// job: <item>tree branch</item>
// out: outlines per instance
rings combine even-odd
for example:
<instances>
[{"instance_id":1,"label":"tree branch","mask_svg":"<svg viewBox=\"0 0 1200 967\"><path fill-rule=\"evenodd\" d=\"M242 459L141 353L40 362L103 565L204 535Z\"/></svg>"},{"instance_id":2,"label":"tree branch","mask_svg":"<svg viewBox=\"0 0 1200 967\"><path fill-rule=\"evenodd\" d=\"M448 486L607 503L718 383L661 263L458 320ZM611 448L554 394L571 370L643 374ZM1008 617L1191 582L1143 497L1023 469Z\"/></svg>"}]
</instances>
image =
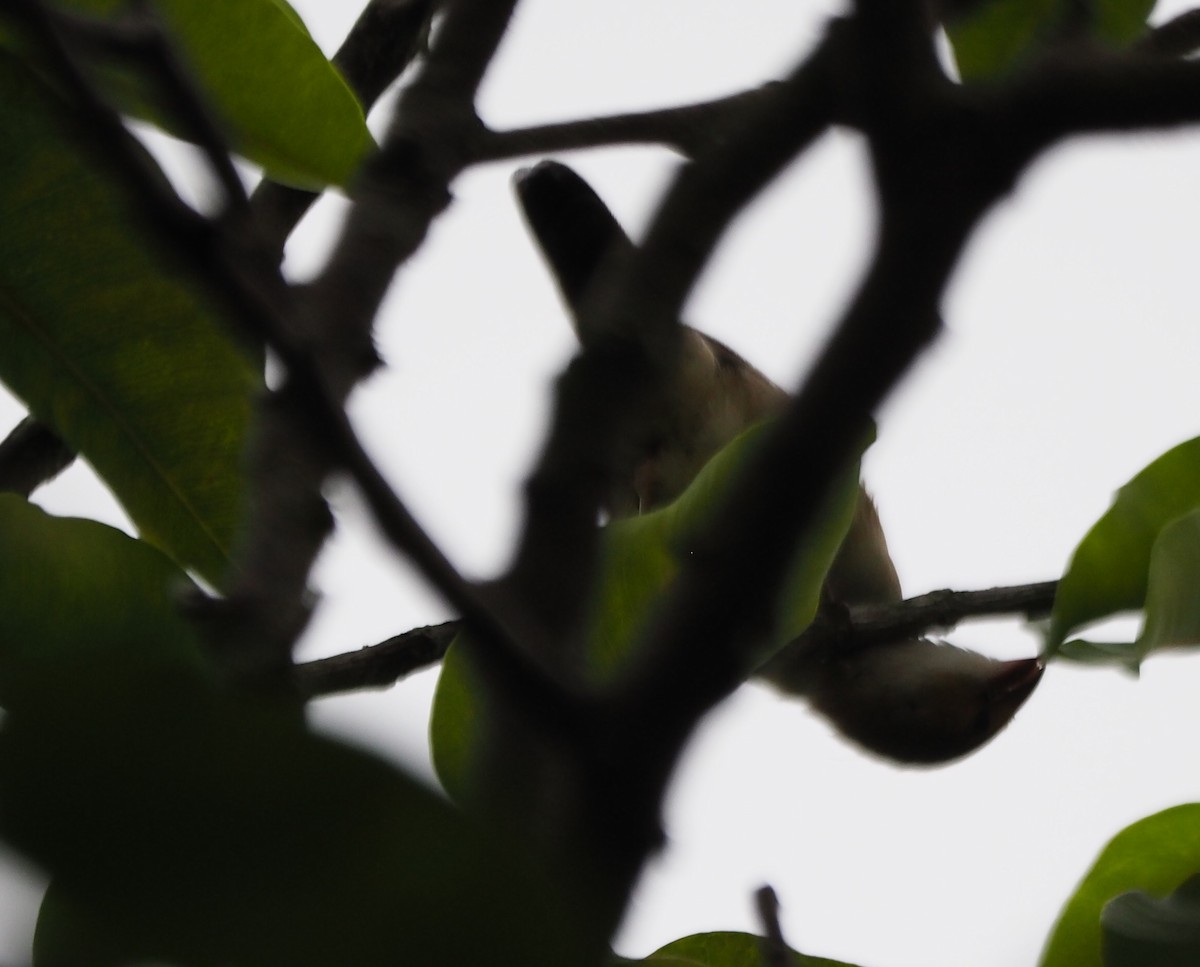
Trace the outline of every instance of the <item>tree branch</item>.
<instances>
[{"instance_id":1,"label":"tree branch","mask_svg":"<svg viewBox=\"0 0 1200 967\"><path fill-rule=\"evenodd\" d=\"M1135 43L1134 50L1162 57L1175 58L1188 56L1200 48L1200 10L1190 10L1178 15L1172 19L1152 29Z\"/></svg>"},{"instance_id":2,"label":"tree branch","mask_svg":"<svg viewBox=\"0 0 1200 967\"><path fill-rule=\"evenodd\" d=\"M788 647L827 650L851 650L865 645L949 630L966 619L1018 615L1031 619L1045 615L1052 608L1057 581L970 591L937 590L887 605L859 605L836 612L823 612ZM293 677L303 695L309 698L363 689L388 688L409 675L439 662L456 635L462 631L462 621L450 621L437 625L417 628L361 649L301 664L293 668Z\"/></svg>"},{"instance_id":3,"label":"tree branch","mask_svg":"<svg viewBox=\"0 0 1200 967\"><path fill-rule=\"evenodd\" d=\"M881 203L881 225L870 267L831 340L795 398L750 461L690 554L636 651L646 660L609 699L613 746L619 749L621 781L643 791L632 808L610 821L625 824L611 833L601 875L631 885L652 843L658 809L673 767L698 718L749 674L756 644L769 637L773 605L794 549L867 432L872 413L938 331L938 299L978 218L1007 188L1030 155L1014 151L994 152L988 129L959 110L950 82L942 75L915 6L889 0L861 0L862 21L841 21L829 35L818 79L828 108L816 116L852 118L868 135ZM775 119L756 116L745 142L687 170L669 194L645 243L643 266L664 269L656 279L631 277L612 316L638 319L626 305L658 307L663 292L671 292L670 308L677 309L687 276L674 274L668 252L681 248L701 264L713 240L745 200L747 186L760 184L791 157L795 118L812 118L811 109ZM677 207L704 212L700 235L681 238L666 215ZM661 326L664 318L651 310L648 325ZM739 177L748 162L753 176ZM797 74L807 80L811 64Z\"/></svg>"},{"instance_id":4,"label":"tree branch","mask_svg":"<svg viewBox=\"0 0 1200 967\"><path fill-rule=\"evenodd\" d=\"M292 678L301 694L307 698L372 688L388 688L409 675L440 662L454 638L462 629L461 621L450 621L437 625L417 628L381 642L355 651L296 665L292 671Z\"/></svg>"},{"instance_id":5,"label":"tree branch","mask_svg":"<svg viewBox=\"0 0 1200 967\"><path fill-rule=\"evenodd\" d=\"M773 96L780 82L770 82L762 86L711 101L660 110L591 118L505 131L486 131L472 149L473 161L483 163L530 155L623 144L660 144L674 148L687 157L696 157L720 143L728 127L737 116L761 100Z\"/></svg>"},{"instance_id":6,"label":"tree branch","mask_svg":"<svg viewBox=\"0 0 1200 967\"><path fill-rule=\"evenodd\" d=\"M504 627L411 517L363 450L340 404L362 367L346 358L356 341L321 340L329 355L316 353L298 333L341 330L346 317L336 312L300 320L301 306L274 266L257 251L246 252L180 201L78 68L50 13L37 0L20 0L14 8L34 30L80 105L80 121L95 133L97 146L121 176L140 207L177 253L199 250L196 276L206 287L213 288L249 332L276 350L289 373L283 387L263 400L252 452L247 534L241 543L227 597L219 601L194 601L193 610L228 673L253 680L279 674L289 664L290 646L307 616L306 580L311 560L327 535L330 522L318 489L335 465L343 466L360 487L384 535L415 561L489 649L490 666L516 695L531 697L561 725L569 716L563 693L521 657ZM172 60L162 59L161 70L176 70ZM369 340L370 316L359 338ZM186 88L187 80L181 75L173 83ZM482 68L470 68L466 77L481 73Z\"/></svg>"},{"instance_id":7,"label":"tree branch","mask_svg":"<svg viewBox=\"0 0 1200 967\"><path fill-rule=\"evenodd\" d=\"M821 612L810 626L789 645L824 650L850 650L871 644L884 643L907 637L923 637L934 631L948 631L966 619L1017 615L1032 619L1044 616L1052 609L1058 581L1050 581L1033 584L968 591L936 590L895 603L854 606L843 613Z\"/></svg>"},{"instance_id":8,"label":"tree branch","mask_svg":"<svg viewBox=\"0 0 1200 967\"><path fill-rule=\"evenodd\" d=\"M404 71L421 51L420 43L436 4L436 0L370 0L332 59L367 113L382 94ZM259 229L266 244L280 257L288 236L320 194L287 186L263 179L252 193L251 204Z\"/></svg>"},{"instance_id":9,"label":"tree branch","mask_svg":"<svg viewBox=\"0 0 1200 967\"><path fill-rule=\"evenodd\" d=\"M513 3L452 0L421 74L399 99L392 127L379 153L367 162L353 195L354 203L326 268L300 299L288 299L286 313L260 316L260 336L279 351L289 375L284 387L260 408L252 450L252 479L234 576L226 597L223 640L229 640L265 674L282 673L289 662L312 563L325 538L328 515L319 491L327 475L340 463L355 479L388 539L422 568L433 585L462 613L481 641L496 653L501 672L518 693L544 685L535 670L522 663L505 628L421 530L364 453L340 407L354 385L378 364L372 341L372 322L396 268L418 248L432 220L449 202L448 185L461 169L455 144L463 135L463 117L472 118L475 87L494 49L479 38L497 40ZM480 31L464 41L469 23ZM289 464L283 473L278 463L285 454Z\"/></svg>"},{"instance_id":10,"label":"tree branch","mask_svg":"<svg viewBox=\"0 0 1200 967\"><path fill-rule=\"evenodd\" d=\"M1200 121L1200 61L1166 60L1134 54L1120 55L1098 51L1086 60L1050 58L1015 77L1009 85L994 91L965 92L973 109L989 116L997 126L996 137L1022 139L1038 150L1067 136L1091 132L1135 131L1179 126Z\"/></svg>"},{"instance_id":11,"label":"tree branch","mask_svg":"<svg viewBox=\"0 0 1200 967\"><path fill-rule=\"evenodd\" d=\"M73 462L75 454L51 429L29 417L23 418L0 444L0 491L16 493L26 497L39 487L53 479Z\"/></svg>"},{"instance_id":12,"label":"tree branch","mask_svg":"<svg viewBox=\"0 0 1200 967\"><path fill-rule=\"evenodd\" d=\"M613 253L591 284L578 311L580 331L607 334L598 344L584 349L559 380L550 429L541 455L526 485L526 519L515 557L503 583L521 600L536 608L550 639L566 654L582 620L597 554L596 513L612 479L622 479L622 466L636 453L654 408L653 402L674 366L680 332L678 322L683 302L725 227L754 193L827 127L831 115L826 82L832 36L790 79L767 87L742 111L733 115L717 147L681 170L641 248Z\"/></svg>"}]
</instances>

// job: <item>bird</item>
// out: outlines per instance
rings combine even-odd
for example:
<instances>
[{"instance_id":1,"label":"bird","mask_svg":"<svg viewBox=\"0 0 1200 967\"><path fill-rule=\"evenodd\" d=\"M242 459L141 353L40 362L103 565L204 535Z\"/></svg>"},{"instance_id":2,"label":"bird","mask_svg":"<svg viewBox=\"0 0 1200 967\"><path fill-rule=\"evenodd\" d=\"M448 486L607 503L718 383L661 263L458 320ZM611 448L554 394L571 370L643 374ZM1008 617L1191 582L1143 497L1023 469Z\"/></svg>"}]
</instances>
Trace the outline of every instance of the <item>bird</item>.
<instances>
[{"instance_id":1,"label":"bird","mask_svg":"<svg viewBox=\"0 0 1200 967\"><path fill-rule=\"evenodd\" d=\"M875 643L806 645L801 638L781 649L754 673L783 693L802 698L841 735L866 752L899 765L937 765L958 759L981 747L1005 727L1039 683L1044 668L1038 659L999 660L944 642L919 636ZM682 338L677 362L649 420L651 429L635 458L630 475L614 484L605 510L613 517L649 513L678 497L713 455L746 429L779 413L790 402L789 394L724 343L680 322ZM582 177L560 161L544 160L515 172L513 185L524 220L556 284L583 347L597 345L606 334L586 330L587 317L579 311L607 260L631 252L634 244L605 203ZM825 577L822 598L831 608L902 601L902 590L873 500L860 485L851 525Z\"/></svg>"}]
</instances>

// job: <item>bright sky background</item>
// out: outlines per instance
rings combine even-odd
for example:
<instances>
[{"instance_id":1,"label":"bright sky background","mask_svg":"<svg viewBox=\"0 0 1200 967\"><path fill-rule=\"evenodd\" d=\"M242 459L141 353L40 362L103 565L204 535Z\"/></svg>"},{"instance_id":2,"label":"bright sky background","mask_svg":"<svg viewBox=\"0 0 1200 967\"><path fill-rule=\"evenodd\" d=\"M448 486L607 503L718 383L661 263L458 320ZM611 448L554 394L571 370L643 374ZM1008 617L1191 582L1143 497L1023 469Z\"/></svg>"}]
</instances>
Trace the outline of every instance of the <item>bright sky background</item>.
<instances>
[{"instance_id":1,"label":"bright sky background","mask_svg":"<svg viewBox=\"0 0 1200 967\"><path fill-rule=\"evenodd\" d=\"M1138 681L1119 673L1052 666L1028 705L994 743L964 762L934 771L903 771L857 754L797 703L748 685L709 718L684 763L668 808L669 849L649 871L620 938L620 951L637 957L688 932L757 929L750 894L764 881L777 888L786 938L799 950L875 967L1009 967L1033 963L1061 905L1107 839L1129 822L1165 807L1200 798L1191 755L1200 730L1200 657L1152 658ZM1200 134L1079 140L1044 157L976 236L945 302L946 333L879 415L880 433L865 467L906 592L989 587L1054 578L1117 487L1162 451L1200 431L1200 339L1194 287ZM520 223L507 182L517 163L469 172L417 260L400 273L376 330L388 367L354 398L353 414L375 456L432 534L468 574L485 578L504 566L519 519L518 488L542 436L550 381L574 349L565 315ZM771 0L719 4L712 0L526 0L486 82L480 113L497 128L681 103L717 96L777 76L813 43L836 4ZM689 305L688 320L727 342L784 386L796 386L857 278L874 216L860 142L838 133L822 141L739 221ZM346 651L452 615L371 539L363 508L346 488L333 489L340 530L315 575L325 601L304 643L302 658ZM428 776L425 725L435 675L425 672L387 692L317 702L314 720ZM636 235L677 158L643 147L578 153L566 159L590 179ZM23 962L38 892L16 874L0 896L0 962ZM37 494L55 512L124 520L82 466ZM331 201L312 214L288 248L288 269L300 278L315 270L341 210ZM1004 658L1033 654L1038 640L1011 622L960 627L950 639ZM335 49L356 14L351 4L292 0L327 53ZM16 423L21 409L4 400L0 425Z\"/></svg>"}]
</instances>

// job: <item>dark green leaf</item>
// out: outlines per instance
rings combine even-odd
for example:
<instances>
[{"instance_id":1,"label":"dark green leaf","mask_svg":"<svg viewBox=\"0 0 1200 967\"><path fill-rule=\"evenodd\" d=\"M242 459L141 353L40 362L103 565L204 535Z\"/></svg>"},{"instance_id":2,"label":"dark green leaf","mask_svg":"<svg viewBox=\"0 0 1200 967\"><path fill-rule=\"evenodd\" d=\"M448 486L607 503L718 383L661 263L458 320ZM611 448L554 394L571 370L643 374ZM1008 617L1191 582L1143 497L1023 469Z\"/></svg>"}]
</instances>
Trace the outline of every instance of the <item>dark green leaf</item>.
<instances>
[{"instance_id":1,"label":"dark green leaf","mask_svg":"<svg viewBox=\"0 0 1200 967\"><path fill-rule=\"evenodd\" d=\"M0 378L46 423L95 467L145 537L214 584L222 579L238 518L241 487L240 462L254 394L261 383L254 366L232 343L214 312L155 251L160 245L130 219L125 197L79 151L78 143L64 132L61 103L18 62L0 52L0 237Z\"/></svg>"},{"instance_id":2,"label":"dark green leaf","mask_svg":"<svg viewBox=\"0 0 1200 967\"><path fill-rule=\"evenodd\" d=\"M1099 38L1116 47L1126 46L1140 37L1146 30L1147 21L1155 6L1156 0L1095 0L1096 32Z\"/></svg>"},{"instance_id":3,"label":"dark green leaf","mask_svg":"<svg viewBox=\"0 0 1200 967\"><path fill-rule=\"evenodd\" d=\"M1153 546L1148 574L1148 584L1145 607L1146 619L1138 644L1140 658L1157 649L1200 644L1200 561L1200 510L1196 510L1173 521L1163 528Z\"/></svg>"},{"instance_id":4,"label":"dark green leaf","mask_svg":"<svg viewBox=\"0 0 1200 967\"><path fill-rule=\"evenodd\" d=\"M9 710L40 706L66 685L59 679L64 670L73 677L84 664L102 665L111 660L142 667L144 674L202 674L205 665L188 623L178 615L177 595L191 585L183 571L157 550L106 525L92 521L52 516L14 494L0 494L0 544L4 549L6 565L0 569L0 705Z\"/></svg>"},{"instance_id":5,"label":"dark green leaf","mask_svg":"<svg viewBox=\"0 0 1200 967\"><path fill-rule=\"evenodd\" d=\"M752 934L728 931L693 935L677 940L663 947L643 960L635 962L660 967L761 967L765 962L762 949L763 940ZM809 956L791 950L789 963L794 967L851 967L844 962Z\"/></svg>"},{"instance_id":6,"label":"dark green leaf","mask_svg":"<svg viewBox=\"0 0 1200 967\"><path fill-rule=\"evenodd\" d=\"M629 653L654 606L672 582L682 562L692 554L693 541L729 489L751 450L768 427L760 425L744 432L709 461L677 501L650 513L613 522L605 530L600 585L595 601L588 651L591 673L604 677L613 673ZM776 618L776 645L790 640L807 626L815 615L824 577L852 518L858 485L857 464L838 485L827 512L818 515L818 527L797 556L786 579Z\"/></svg>"},{"instance_id":7,"label":"dark green leaf","mask_svg":"<svg viewBox=\"0 0 1200 967\"><path fill-rule=\"evenodd\" d=\"M47 708L12 715L0 735L0 823L6 836L52 873L56 885L36 942L39 967L96 962L79 958L79 935L128 959L204 964L372 965L535 964L550 967L587 962L577 924L515 853L488 839L433 794L376 759L306 733L294 718L248 707L187 680L142 682L107 675L105 692L78 686Z\"/></svg>"},{"instance_id":8,"label":"dark green leaf","mask_svg":"<svg viewBox=\"0 0 1200 967\"><path fill-rule=\"evenodd\" d=\"M1108 666L1119 665L1135 675L1140 671L1140 659L1136 643L1132 641L1109 642L1078 638L1074 638L1065 642L1055 653L1059 657L1084 664Z\"/></svg>"},{"instance_id":9,"label":"dark green leaf","mask_svg":"<svg viewBox=\"0 0 1200 967\"><path fill-rule=\"evenodd\" d=\"M0 537L9 565L0 569L0 693L5 709L0 735L0 834L51 874L54 882L37 935L37 962L44 967L125 963L148 959L191 964L395 964L496 963L499 951L513 963L552 966L586 962L584 932L520 857L474 829L437 797L382 762L307 733L293 701L238 698L219 689L172 600L187 578L167 558L143 543L93 521L54 518L13 495L0 495Z\"/></svg>"},{"instance_id":10,"label":"dark green leaf","mask_svg":"<svg viewBox=\"0 0 1200 967\"><path fill-rule=\"evenodd\" d=\"M1134 823L1119 833L1108 843L1064 908L1052 932L1041 961L1041 967L1103 967L1101 939L1101 913L1107 903L1115 897L1132 890L1139 890L1161 897L1169 894L1200 870L1200 804L1188 804L1169 809Z\"/></svg>"},{"instance_id":11,"label":"dark green leaf","mask_svg":"<svg viewBox=\"0 0 1200 967\"><path fill-rule=\"evenodd\" d=\"M960 76L966 81L997 75L1009 69L1036 49L1037 43L1057 22L1065 5L1065 0L990 0L965 20L950 25L947 30Z\"/></svg>"},{"instance_id":12,"label":"dark green leaf","mask_svg":"<svg viewBox=\"0 0 1200 967\"><path fill-rule=\"evenodd\" d=\"M1121 488L1110 510L1094 525L1077 548L1059 586L1047 639L1047 647L1052 653L1073 629L1113 614L1142 608L1146 602L1152 556L1160 535L1170 523L1200 507L1200 439L1193 439L1177 446L1157 459ZM1179 557L1178 541L1187 534L1182 531L1171 538L1163 556L1168 568Z\"/></svg>"},{"instance_id":13,"label":"dark green leaf","mask_svg":"<svg viewBox=\"0 0 1200 967\"><path fill-rule=\"evenodd\" d=\"M430 720L430 750L437 777L446 793L458 803L470 802L470 780L476 768L475 755L482 745L481 737L483 733L482 689L470 661L455 639L444 657L439 674Z\"/></svg>"}]
</instances>

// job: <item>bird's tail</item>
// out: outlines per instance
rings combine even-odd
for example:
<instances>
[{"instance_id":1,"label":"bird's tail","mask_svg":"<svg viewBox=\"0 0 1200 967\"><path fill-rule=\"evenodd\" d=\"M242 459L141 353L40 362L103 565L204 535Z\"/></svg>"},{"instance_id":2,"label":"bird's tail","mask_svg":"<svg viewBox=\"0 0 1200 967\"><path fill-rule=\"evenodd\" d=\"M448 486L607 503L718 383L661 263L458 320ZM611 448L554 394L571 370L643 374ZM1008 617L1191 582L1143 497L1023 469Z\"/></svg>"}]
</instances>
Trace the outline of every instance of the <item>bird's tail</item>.
<instances>
[{"instance_id":1,"label":"bird's tail","mask_svg":"<svg viewBox=\"0 0 1200 967\"><path fill-rule=\"evenodd\" d=\"M611 254L631 249L633 244L608 207L590 186L570 168L558 162L546 160L517 172L512 181L525 219L568 307L573 315L580 340L586 345L589 341L586 333L578 331L578 311L589 286Z\"/></svg>"}]
</instances>

